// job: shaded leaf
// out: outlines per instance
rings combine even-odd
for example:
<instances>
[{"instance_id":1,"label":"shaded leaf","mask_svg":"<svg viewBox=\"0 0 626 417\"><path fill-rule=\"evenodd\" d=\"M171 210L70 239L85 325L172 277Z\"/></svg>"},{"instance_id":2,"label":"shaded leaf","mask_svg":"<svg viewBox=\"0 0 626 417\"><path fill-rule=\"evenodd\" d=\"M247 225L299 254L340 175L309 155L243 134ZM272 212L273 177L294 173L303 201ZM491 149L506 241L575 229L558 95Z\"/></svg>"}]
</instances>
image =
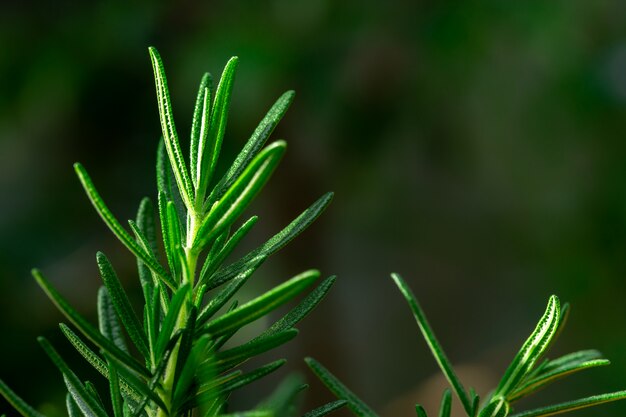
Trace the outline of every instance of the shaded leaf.
<instances>
[{"instance_id":1,"label":"shaded leaf","mask_svg":"<svg viewBox=\"0 0 626 417\"><path fill-rule=\"evenodd\" d=\"M149 377L150 374L141 363L122 350L105 337L71 307L67 301L52 287L39 270L34 269L32 273L37 282L52 301L67 318L73 324L88 338L100 348L107 352L124 364L142 375Z\"/></svg>"},{"instance_id":2,"label":"shaded leaf","mask_svg":"<svg viewBox=\"0 0 626 417\"><path fill-rule=\"evenodd\" d=\"M140 259L170 287L174 289L174 284L169 275L157 261L139 245L136 241L120 224L107 207L95 188L89 176L84 168L81 164L77 163L74 166L76 172L93 205L98 213L113 233L136 257Z\"/></svg>"},{"instance_id":3,"label":"shaded leaf","mask_svg":"<svg viewBox=\"0 0 626 417\"><path fill-rule=\"evenodd\" d=\"M360 417L377 417L377 414L324 367L314 359L309 357L304 359L309 367L332 393L340 399L345 400L348 402L347 406L351 409L353 413Z\"/></svg>"},{"instance_id":4,"label":"shaded leaf","mask_svg":"<svg viewBox=\"0 0 626 417\"><path fill-rule=\"evenodd\" d=\"M333 197L333 193L326 193L282 230L271 238L266 242L249 253L239 260L217 271L208 283L209 289L214 288L233 278L241 271L247 269L247 265L259 256L263 255L268 257L279 250L301 233L322 213L331 202Z\"/></svg>"},{"instance_id":5,"label":"shaded leaf","mask_svg":"<svg viewBox=\"0 0 626 417\"><path fill-rule=\"evenodd\" d=\"M208 333L215 337L239 328L263 316L296 296L312 284L319 276L319 271L309 270L293 278L245 304L232 311L209 322L203 328L203 333Z\"/></svg>"},{"instance_id":6,"label":"shaded leaf","mask_svg":"<svg viewBox=\"0 0 626 417\"><path fill-rule=\"evenodd\" d=\"M422 334L437 363L451 386L460 400L467 414L471 415L472 409L472 405L465 389L456 374L449 360L443 350L427 320L425 315L415 296L409 287L399 275L394 273L390 275L406 300L416 320Z\"/></svg>"}]
</instances>

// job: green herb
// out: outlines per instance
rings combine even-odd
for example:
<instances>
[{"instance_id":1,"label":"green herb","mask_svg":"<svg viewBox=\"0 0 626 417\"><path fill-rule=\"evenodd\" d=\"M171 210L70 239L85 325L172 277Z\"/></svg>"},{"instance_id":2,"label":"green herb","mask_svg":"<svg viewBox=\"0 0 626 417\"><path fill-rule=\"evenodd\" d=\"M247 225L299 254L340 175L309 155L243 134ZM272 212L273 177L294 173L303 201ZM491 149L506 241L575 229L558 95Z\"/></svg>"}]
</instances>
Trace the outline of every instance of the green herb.
<instances>
[{"instance_id":1,"label":"green herb","mask_svg":"<svg viewBox=\"0 0 626 417\"><path fill-rule=\"evenodd\" d=\"M242 374L238 367L249 359L287 343L297 335L295 327L322 299L334 282L332 276L314 287L320 275L317 271L306 271L240 306L235 301L229 309L223 310L250 276L270 256L307 228L324 210L333 198L331 193L322 196L292 222L265 243L238 260L225 264L234 249L256 222L255 216L237 228L241 215L268 181L285 153L285 141L266 142L294 98L294 92L287 92L276 101L222 178L214 178L227 121L228 111L238 59L233 57L227 64L215 91L209 73L202 77L196 101L191 132L189 162L185 159L175 124L163 63L156 49L150 47L149 54L153 65L162 133L157 160L157 214L149 197L141 201L136 219L128 221L130 230L124 227L109 210L83 165L75 163L75 171L95 209L117 238L137 259L138 275L144 294L143 310L137 310L131 303L111 263L103 253L97 253L96 260L104 285L98 293L98 327L83 318L39 270L33 270L33 276L44 291L78 332L62 323L61 331L85 360L109 381L109 393L98 393L92 383L80 379L45 338L38 339L44 350L61 372L67 388L67 409L70 417L145 417L190 416L206 417L235 415L287 417L293 415L297 395L305 386L300 383L284 385L255 410L231 414L226 405L230 393L273 372L285 363L280 360ZM308 292L307 296L273 326L246 343L226 349L222 346L237 330ZM0 380L0 392L24 417L44 417L25 403ZM321 416L341 406L343 402L329 405L312 412L311 416ZM157 222L163 242L165 265L160 261Z\"/></svg>"},{"instance_id":2,"label":"green herb","mask_svg":"<svg viewBox=\"0 0 626 417\"><path fill-rule=\"evenodd\" d=\"M549 416L619 400L626 399L626 390L603 394L517 413L512 411L514 402L529 395L555 380L576 372L609 364L608 360L602 358L600 352L593 350L585 350L566 355L556 359L539 362L562 329L566 321L569 307L566 303L563 307L556 296L551 296L544 314L509 366L496 389L480 404L480 400L473 389L466 390L454 371L426 318L414 294L399 275L392 273L392 278L409 305L424 338L435 359L463 407L467 417L532 417ZM346 401L347 405L357 417L377 417L376 413L336 378L333 374L312 358L307 358L306 361L310 368L331 391L340 399ZM450 417L451 391L445 390L443 396L439 412L440 417ZM418 417L428 417L422 405L416 404L416 413Z\"/></svg>"}]
</instances>

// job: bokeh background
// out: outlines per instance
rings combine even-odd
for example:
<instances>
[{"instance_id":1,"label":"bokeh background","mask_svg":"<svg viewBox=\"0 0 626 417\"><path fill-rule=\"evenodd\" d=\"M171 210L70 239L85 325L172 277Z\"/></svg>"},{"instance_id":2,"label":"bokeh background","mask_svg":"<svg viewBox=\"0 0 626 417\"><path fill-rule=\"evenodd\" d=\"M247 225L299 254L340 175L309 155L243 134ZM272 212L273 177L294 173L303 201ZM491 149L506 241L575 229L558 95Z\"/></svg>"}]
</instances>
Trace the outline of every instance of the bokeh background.
<instances>
[{"instance_id":1,"label":"bokeh background","mask_svg":"<svg viewBox=\"0 0 626 417\"><path fill-rule=\"evenodd\" d=\"M260 214L261 220L241 250L253 248L287 223L326 190L336 191L334 203L312 228L266 263L246 289L248 298L311 266L340 277L326 301L300 327L301 335L279 354L289 358L288 370L301 372L312 384L302 408L315 406L332 398L306 368L301 358L310 354L324 363L384 416L412 416L415 400L432 409L439 400L440 379L409 311L388 275L393 271L401 273L415 290L446 350L467 381L485 395L533 327L552 292L573 303L570 322L551 356L594 346L614 362L612 366L576 376L542 392L519 408L626 388L626 115L626 3L578 0L513 2L393 1L274 0L261 2L50 2L38 1L2 2L0 12L0 376L20 394L52 416L63 415L63 380L35 342L37 334L49 337L73 365L83 364L57 330L62 318L29 276L30 267L39 266L82 313L93 319L98 279L94 253L101 249L110 256L131 292L139 294L133 261L94 213L73 173L72 162L83 161L110 207L122 219L133 217L141 196L154 196L154 156L160 128L147 46L157 46L165 60L180 136L187 137L197 85L204 70L218 75L231 54L241 57L221 161L230 162L274 100L285 90L295 89L298 97L273 137L288 139L289 151L271 183L247 212ZM253 406L276 380L251 386L234 400L237 409ZM626 403L576 413L579 417L626 414ZM103 382L84 365L79 376ZM18 415L2 401L0 412Z\"/></svg>"}]
</instances>

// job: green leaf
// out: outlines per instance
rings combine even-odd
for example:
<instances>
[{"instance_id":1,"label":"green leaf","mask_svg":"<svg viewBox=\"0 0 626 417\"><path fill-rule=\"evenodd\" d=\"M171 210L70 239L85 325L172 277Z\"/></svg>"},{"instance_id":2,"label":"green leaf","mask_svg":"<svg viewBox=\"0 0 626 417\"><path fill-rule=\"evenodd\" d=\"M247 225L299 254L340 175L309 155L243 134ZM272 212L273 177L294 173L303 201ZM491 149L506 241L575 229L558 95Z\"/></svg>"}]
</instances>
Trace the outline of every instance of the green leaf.
<instances>
[{"instance_id":1,"label":"green leaf","mask_svg":"<svg viewBox=\"0 0 626 417\"><path fill-rule=\"evenodd\" d=\"M115 366L110 363L108 367L109 375L109 381L110 395L113 412L115 417L123 417L123 406L119 377Z\"/></svg>"},{"instance_id":2,"label":"green leaf","mask_svg":"<svg viewBox=\"0 0 626 417\"><path fill-rule=\"evenodd\" d=\"M183 236L181 227L181 223L178 217L174 203L172 201L168 201L166 206L167 226L168 228L167 235L170 240L170 246L176 267L177 272L180 273L179 279L186 283L189 279L189 273L185 259Z\"/></svg>"},{"instance_id":3,"label":"green leaf","mask_svg":"<svg viewBox=\"0 0 626 417\"><path fill-rule=\"evenodd\" d=\"M176 409L177 407L188 393L199 365L204 359L211 339L207 334L197 339L194 343L193 347L190 352L186 357L180 374L176 379L173 400L173 408Z\"/></svg>"},{"instance_id":4,"label":"green leaf","mask_svg":"<svg viewBox=\"0 0 626 417\"><path fill-rule=\"evenodd\" d=\"M69 392L68 392L66 396L66 406L68 413L69 417L83 417L83 415L80 409Z\"/></svg>"},{"instance_id":5,"label":"green leaf","mask_svg":"<svg viewBox=\"0 0 626 417\"><path fill-rule=\"evenodd\" d=\"M88 393L95 399L102 409L105 409L104 403L103 403L101 398L94 384L89 381L85 381L84 385Z\"/></svg>"},{"instance_id":6,"label":"green leaf","mask_svg":"<svg viewBox=\"0 0 626 417\"><path fill-rule=\"evenodd\" d=\"M159 302L159 288L153 288L153 293L150 302L146 304L146 308L144 310L144 320L148 338L151 355L151 361L153 365L156 361L156 357L154 355L156 351L157 342L159 331L159 327L161 323L161 310Z\"/></svg>"},{"instance_id":7,"label":"green leaf","mask_svg":"<svg viewBox=\"0 0 626 417\"><path fill-rule=\"evenodd\" d=\"M277 388L268 397L255 407L256 410L261 411L269 411L273 417L290 417L294 415L296 410L297 405L296 402L300 393L309 386L303 382L301 375L293 374L283 380Z\"/></svg>"},{"instance_id":8,"label":"green leaf","mask_svg":"<svg viewBox=\"0 0 626 417\"><path fill-rule=\"evenodd\" d=\"M157 261L139 245L136 241L121 225L110 211L96 190L94 185L86 171L80 163L76 163L74 166L76 172L88 196L96 210L106 224L114 234L136 257L140 259L171 288L175 286L169 275Z\"/></svg>"},{"instance_id":9,"label":"green leaf","mask_svg":"<svg viewBox=\"0 0 626 417\"><path fill-rule=\"evenodd\" d=\"M481 417L507 417L509 413L510 409L509 403L504 397L500 396L494 396L490 401L480 412L478 416Z\"/></svg>"},{"instance_id":10,"label":"green leaf","mask_svg":"<svg viewBox=\"0 0 626 417\"><path fill-rule=\"evenodd\" d=\"M443 350L427 320L425 315L415 296L409 287L399 275L394 273L390 275L409 305L425 340L435 359L446 378L460 400L467 414L472 416L472 405L465 389L456 374L449 360Z\"/></svg>"},{"instance_id":11,"label":"green leaf","mask_svg":"<svg viewBox=\"0 0 626 417\"><path fill-rule=\"evenodd\" d=\"M548 384L558 379L577 372L595 367L609 365L610 361L603 359L597 359L578 363L574 363L555 368L547 372L542 373L538 376L527 381L523 381L518 388L509 395L510 399L509 401L513 402L534 392Z\"/></svg>"},{"instance_id":12,"label":"green leaf","mask_svg":"<svg viewBox=\"0 0 626 417\"><path fill-rule=\"evenodd\" d=\"M246 343L224 351L216 352L214 361L209 361L208 365L217 367L217 373L221 373L230 369L244 362L253 357L269 351L290 341L297 336L299 330L295 329L285 330L285 331L259 338L254 339Z\"/></svg>"},{"instance_id":13,"label":"green leaf","mask_svg":"<svg viewBox=\"0 0 626 417\"><path fill-rule=\"evenodd\" d=\"M450 417L451 409L451 401L452 399L451 392L449 389L445 389L443 394L440 406L439 415L439 417Z\"/></svg>"},{"instance_id":14,"label":"green leaf","mask_svg":"<svg viewBox=\"0 0 626 417\"><path fill-rule=\"evenodd\" d=\"M22 416L27 417L46 417L40 413L30 406L21 398L5 384L3 380L0 379L0 393Z\"/></svg>"},{"instance_id":15,"label":"green leaf","mask_svg":"<svg viewBox=\"0 0 626 417\"><path fill-rule=\"evenodd\" d=\"M88 338L100 348L109 353L127 366L144 376L150 377L150 373L146 370L144 366L105 337L71 307L67 301L52 287L38 269L34 269L32 273L37 282L51 300L57 307L68 319L73 324Z\"/></svg>"},{"instance_id":16,"label":"green leaf","mask_svg":"<svg viewBox=\"0 0 626 417\"><path fill-rule=\"evenodd\" d=\"M257 262L251 265L250 268L243 272L229 283L226 287L220 290L207 304L198 317L198 324L202 325L223 307L242 286L263 262L266 258L260 257Z\"/></svg>"},{"instance_id":17,"label":"green leaf","mask_svg":"<svg viewBox=\"0 0 626 417\"><path fill-rule=\"evenodd\" d=\"M501 396L508 399L509 394L514 391L520 382L532 369L535 363L545 351L557 330L560 317L560 306L559 299L554 295L550 297L545 313L539 321L536 327L524 344L509 366L504 375L494 394L495 397Z\"/></svg>"},{"instance_id":18,"label":"green leaf","mask_svg":"<svg viewBox=\"0 0 626 417\"><path fill-rule=\"evenodd\" d=\"M150 198L145 197L141 200L136 217L136 224L145 237L149 248L153 254L158 253L158 248L157 229L155 215L155 208Z\"/></svg>"},{"instance_id":19,"label":"green leaf","mask_svg":"<svg viewBox=\"0 0 626 417\"><path fill-rule=\"evenodd\" d=\"M227 380L218 386L211 389L207 389L201 392L197 395L186 402L179 410L187 410L194 407L201 406L208 403L216 398L223 396L233 391L249 384L275 371L287 362L284 360L278 360L248 373L236 376Z\"/></svg>"},{"instance_id":20,"label":"green leaf","mask_svg":"<svg viewBox=\"0 0 626 417\"><path fill-rule=\"evenodd\" d=\"M209 204L221 198L224 193L240 175L254 157L264 145L273 131L288 109L295 95L295 91L287 91L277 100L260 123L251 136L226 173L214 189L209 198Z\"/></svg>"},{"instance_id":21,"label":"green leaf","mask_svg":"<svg viewBox=\"0 0 626 417\"><path fill-rule=\"evenodd\" d=\"M540 417L556 415L571 411L577 410L615 401L626 399L626 391L620 391L616 392L592 396L577 400L571 401L523 412L510 415L510 417Z\"/></svg>"},{"instance_id":22,"label":"green leaf","mask_svg":"<svg viewBox=\"0 0 626 417\"><path fill-rule=\"evenodd\" d=\"M130 338L141 354L147 361L150 357L149 344L141 324L135 313L125 292L110 262L102 252L97 252L97 262L100 273L115 309Z\"/></svg>"},{"instance_id":23,"label":"green leaf","mask_svg":"<svg viewBox=\"0 0 626 417\"><path fill-rule=\"evenodd\" d=\"M63 375L65 382L70 393L85 416L90 417L107 417L106 411L101 407L96 398L92 396L74 373L70 369L65 362L45 338L39 336L38 340L44 350Z\"/></svg>"},{"instance_id":24,"label":"green leaf","mask_svg":"<svg viewBox=\"0 0 626 417\"><path fill-rule=\"evenodd\" d=\"M211 98L213 87L213 81L212 77L209 73L205 73L202 78L199 87L195 105L191 132L190 151L190 168L193 184L197 189L198 183L198 148L201 137L206 138L209 129L211 106Z\"/></svg>"},{"instance_id":25,"label":"green leaf","mask_svg":"<svg viewBox=\"0 0 626 417\"><path fill-rule=\"evenodd\" d=\"M343 407L349 403L344 400L338 400L324 405L317 408L306 413L301 417L322 417L326 415Z\"/></svg>"},{"instance_id":26,"label":"green leaf","mask_svg":"<svg viewBox=\"0 0 626 417\"><path fill-rule=\"evenodd\" d=\"M196 197L199 208L203 204L207 188L212 178L219 155L226 125L235 72L238 62L238 57L232 57L227 63L224 69L217 88L213 105L211 111L210 123L208 127L208 131L201 132L199 139L197 158L197 172L198 184L196 192Z\"/></svg>"},{"instance_id":27,"label":"green leaf","mask_svg":"<svg viewBox=\"0 0 626 417\"><path fill-rule=\"evenodd\" d=\"M332 393L340 399L345 400L348 402L347 406L351 409L354 414L360 417L377 417L377 414L344 385L337 378L318 362L314 359L309 357L304 359L309 367Z\"/></svg>"},{"instance_id":28,"label":"green leaf","mask_svg":"<svg viewBox=\"0 0 626 417\"><path fill-rule=\"evenodd\" d=\"M427 414L425 410L421 405L417 404L416 403L415 409L417 417L427 417Z\"/></svg>"},{"instance_id":29,"label":"green leaf","mask_svg":"<svg viewBox=\"0 0 626 417\"><path fill-rule=\"evenodd\" d=\"M224 195L220 201L216 202L202 222L192 246L197 253L204 248L224 230L232 225L266 183L278 164L286 149L286 143L282 141L277 141L265 148L250 164Z\"/></svg>"},{"instance_id":30,"label":"green leaf","mask_svg":"<svg viewBox=\"0 0 626 417\"><path fill-rule=\"evenodd\" d=\"M210 253L207 257L201 271L199 281L198 279L199 284L205 283L215 272L220 267L222 263L232 252L255 224L258 220L258 216L253 216L237 229L215 256Z\"/></svg>"},{"instance_id":31,"label":"green leaf","mask_svg":"<svg viewBox=\"0 0 626 417\"><path fill-rule=\"evenodd\" d=\"M167 345L170 340L181 310L187 299L189 290L190 289L189 284L183 284L174 294L172 298L169 310L162 324L160 332L157 340L155 357L161 357L165 351Z\"/></svg>"},{"instance_id":32,"label":"green leaf","mask_svg":"<svg viewBox=\"0 0 626 417\"><path fill-rule=\"evenodd\" d=\"M215 337L221 335L228 333L239 328L259 318L295 297L312 284L319 276L319 271L310 270L302 273L284 283L230 312L222 316L207 323L202 332L208 333Z\"/></svg>"},{"instance_id":33,"label":"green leaf","mask_svg":"<svg viewBox=\"0 0 626 417\"><path fill-rule=\"evenodd\" d=\"M62 323L59 324L62 332L74 347L89 364L93 366L96 370L106 378L109 379L109 366L80 339L69 327ZM130 386L126 380L122 379L120 381L120 386L126 397L129 397L135 401L139 401L141 398L137 390Z\"/></svg>"},{"instance_id":34,"label":"green leaf","mask_svg":"<svg viewBox=\"0 0 626 417\"><path fill-rule=\"evenodd\" d=\"M149 52L153 67L157 94L159 112L162 130L165 146L179 191L182 199L188 209L193 211L193 190L192 186L178 139L178 135L176 131L169 92L163 64L160 56L158 52L154 47L150 47Z\"/></svg>"},{"instance_id":35,"label":"green leaf","mask_svg":"<svg viewBox=\"0 0 626 417\"><path fill-rule=\"evenodd\" d=\"M285 330L293 328L296 324L309 314L322 300L326 295L336 280L336 276L331 276L326 279L319 285L294 308L265 331L259 337L264 337L281 332Z\"/></svg>"},{"instance_id":36,"label":"green leaf","mask_svg":"<svg viewBox=\"0 0 626 417\"><path fill-rule=\"evenodd\" d=\"M147 403L148 399L153 401L158 406L165 410L168 409L156 392L155 388L156 382L160 376L158 373L158 368L154 375L149 380L147 384L142 381L134 374L130 371L120 362L115 358L105 353L105 356L108 362L113 366L115 366L122 380L126 380L130 386L132 386L139 394L143 399L139 400L139 404L135 410L136 412L140 409L143 409Z\"/></svg>"},{"instance_id":37,"label":"green leaf","mask_svg":"<svg viewBox=\"0 0 626 417\"><path fill-rule=\"evenodd\" d=\"M550 372L558 368L580 364L598 359L602 359L602 354L598 350L592 349L579 351L562 356L556 359L547 361L545 365L542 369L540 373L545 373Z\"/></svg>"},{"instance_id":38,"label":"green leaf","mask_svg":"<svg viewBox=\"0 0 626 417\"><path fill-rule=\"evenodd\" d=\"M115 310L112 300L106 287L100 287L98 292L97 303L98 318L100 333L106 338L112 342L120 349L126 353L129 353Z\"/></svg>"},{"instance_id":39,"label":"green leaf","mask_svg":"<svg viewBox=\"0 0 626 417\"><path fill-rule=\"evenodd\" d=\"M177 277L181 276L180 272L182 268L180 264L180 258L177 254L177 251L173 236L171 236L171 231L173 228L169 223L168 209L167 208L171 200L168 200L164 192L160 191L158 195L158 202L159 214L162 230L162 236L167 260L172 276Z\"/></svg>"},{"instance_id":40,"label":"green leaf","mask_svg":"<svg viewBox=\"0 0 626 417\"><path fill-rule=\"evenodd\" d=\"M264 255L268 257L279 250L301 233L322 213L331 202L333 197L333 193L326 193L296 218L286 227L263 244L246 255L241 259L226 267L219 270L211 279L208 283L210 287L209 289L214 288L233 278L242 270L247 269L247 265L260 255Z\"/></svg>"}]
</instances>

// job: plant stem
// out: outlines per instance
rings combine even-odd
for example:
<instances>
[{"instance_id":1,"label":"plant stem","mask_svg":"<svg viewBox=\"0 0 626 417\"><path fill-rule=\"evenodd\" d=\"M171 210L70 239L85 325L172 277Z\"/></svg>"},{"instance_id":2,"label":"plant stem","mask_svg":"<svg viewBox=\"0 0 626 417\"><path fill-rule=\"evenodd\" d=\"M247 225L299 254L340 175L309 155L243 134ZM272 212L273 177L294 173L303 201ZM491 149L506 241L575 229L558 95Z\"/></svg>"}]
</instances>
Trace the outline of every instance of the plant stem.
<instances>
[{"instance_id":1,"label":"plant stem","mask_svg":"<svg viewBox=\"0 0 626 417\"><path fill-rule=\"evenodd\" d=\"M188 297L182 306L172 334L176 334L179 330L184 329L187 324L189 317L189 310L188 306L193 304L195 294L194 287L197 264L199 254L192 245L199 229L198 214L193 210L187 217L188 221L187 232L187 240L185 250L185 267L183 267L181 285L189 283L192 290L188 292ZM162 384L163 391L162 400L171 412L172 401L174 390L174 380L181 340L179 340L175 346L169 358L167 366L163 376ZM169 415L167 411L159 408L158 412L156 417L166 417Z\"/></svg>"}]
</instances>

